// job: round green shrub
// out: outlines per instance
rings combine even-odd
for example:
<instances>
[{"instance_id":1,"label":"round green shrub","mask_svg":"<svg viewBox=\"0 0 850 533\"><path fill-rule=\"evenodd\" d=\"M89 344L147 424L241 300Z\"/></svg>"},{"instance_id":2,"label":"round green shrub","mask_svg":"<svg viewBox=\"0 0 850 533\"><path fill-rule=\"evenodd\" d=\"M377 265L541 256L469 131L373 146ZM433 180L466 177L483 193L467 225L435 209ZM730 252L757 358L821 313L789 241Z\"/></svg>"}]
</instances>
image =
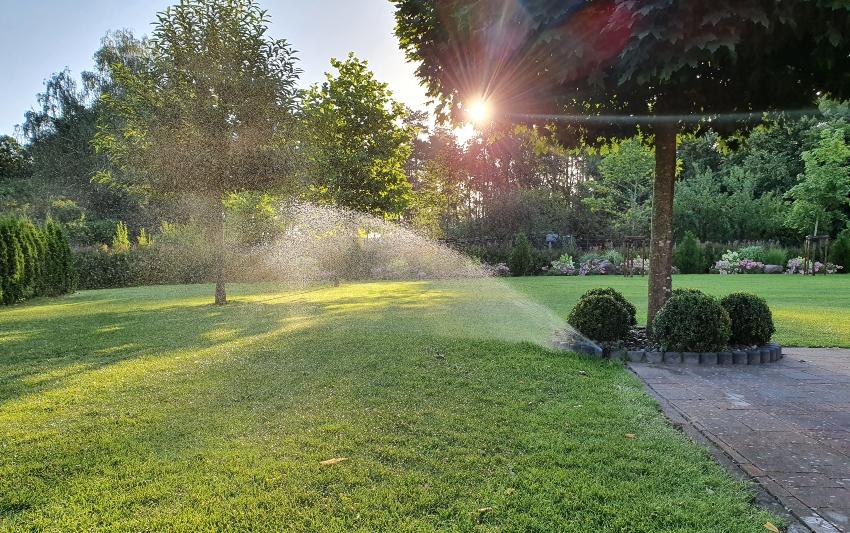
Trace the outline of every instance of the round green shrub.
<instances>
[{"instance_id":1,"label":"round green shrub","mask_svg":"<svg viewBox=\"0 0 850 533\"><path fill-rule=\"evenodd\" d=\"M599 294L582 297L572 309L568 318L568 323L578 330L579 332L592 340L602 342L615 341L624 339L629 330L631 319L627 310L623 305L610 295Z\"/></svg>"},{"instance_id":2,"label":"round green shrub","mask_svg":"<svg viewBox=\"0 0 850 533\"><path fill-rule=\"evenodd\" d=\"M755 295L746 293L732 293L720 300L720 303L728 313L731 321L731 333L730 342L734 344L749 345L763 345L770 341L771 337L775 330L771 312L765 300Z\"/></svg>"},{"instance_id":3,"label":"round green shrub","mask_svg":"<svg viewBox=\"0 0 850 533\"><path fill-rule=\"evenodd\" d=\"M598 295L605 295L610 296L616 300L620 305L624 307L630 316L629 325L633 326L637 324L636 317L636 307L630 302L618 291L610 287L604 288L596 288L588 290L581 298Z\"/></svg>"},{"instance_id":4,"label":"round green shrub","mask_svg":"<svg viewBox=\"0 0 850 533\"><path fill-rule=\"evenodd\" d=\"M728 344L731 332L730 316L721 304L714 298L696 291L686 291L680 290L671 297L658 313L652 325L652 335L663 351L681 351L702 352L723 350Z\"/></svg>"},{"instance_id":5,"label":"round green shrub","mask_svg":"<svg viewBox=\"0 0 850 533\"><path fill-rule=\"evenodd\" d=\"M675 296L681 294L692 294L705 295L705 293L699 289L689 288L676 288L672 289L671 296Z\"/></svg>"}]
</instances>

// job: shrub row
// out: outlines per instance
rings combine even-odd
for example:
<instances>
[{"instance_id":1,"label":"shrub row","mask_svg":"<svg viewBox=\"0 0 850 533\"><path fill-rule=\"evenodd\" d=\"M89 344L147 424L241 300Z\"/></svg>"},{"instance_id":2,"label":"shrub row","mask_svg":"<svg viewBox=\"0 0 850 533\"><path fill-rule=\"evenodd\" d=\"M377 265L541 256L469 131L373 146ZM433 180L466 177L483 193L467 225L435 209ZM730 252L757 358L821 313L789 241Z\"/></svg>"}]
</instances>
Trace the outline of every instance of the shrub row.
<instances>
[{"instance_id":1,"label":"shrub row","mask_svg":"<svg viewBox=\"0 0 850 533\"><path fill-rule=\"evenodd\" d=\"M656 315L652 329L652 337L662 351L685 351L702 352L721 351L730 345L763 345L769 342L775 330L770 309L762 298L747 293L733 293L719 300L696 289L676 289L665 305ZM636 324L634 306L613 288L591 289L581 297L569 315L568 323L593 341L610 342L625 340L630 328Z\"/></svg>"},{"instance_id":2,"label":"shrub row","mask_svg":"<svg viewBox=\"0 0 850 533\"><path fill-rule=\"evenodd\" d=\"M42 229L28 220L6 218L0 221L0 301L5 305L10 305L35 296L55 296L73 292L75 287L75 272L73 268L71 252L66 237L58 225L49 220Z\"/></svg>"}]
</instances>

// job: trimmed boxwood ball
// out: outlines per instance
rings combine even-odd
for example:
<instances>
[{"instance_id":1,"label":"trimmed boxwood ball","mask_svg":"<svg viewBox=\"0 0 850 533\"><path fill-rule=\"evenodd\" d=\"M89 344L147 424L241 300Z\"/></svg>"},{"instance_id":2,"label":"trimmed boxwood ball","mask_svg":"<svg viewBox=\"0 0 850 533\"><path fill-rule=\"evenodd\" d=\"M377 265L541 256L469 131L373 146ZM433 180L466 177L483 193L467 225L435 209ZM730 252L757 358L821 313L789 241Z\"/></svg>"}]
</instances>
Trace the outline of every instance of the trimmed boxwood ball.
<instances>
[{"instance_id":1,"label":"trimmed boxwood ball","mask_svg":"<svg viewBox=\"0 0 850 533\"><path fill-rule=\"evenodd\" d=\"M584 295L572 309L568 318L568 323L574 327L581 333L592 340L602 342L615 341L624 339L629 330L631 318L627 309L612 296L606 294Z\"/></svg>"},{"instance_id":2,"label":"trimmed boxwood ball","mask_svg":"<svg viewBox=\"0 0 850 533\"><path fill-rule=\"evenodd\" d=\"M705 295L705 293L699 289L689 288L676 288L672 289L671 296L674 296L680 294L694 294Z\"/></svg>"},{"instance_id":3,"label":"trimmed boxwood ball","mask_svg":"<svg viewBox=\"0 0 850 533\"><path fill-rule=\"evenodd\" d=\"M707 352L724 350L728 344L731 332L730 317L726 310L715 298L696 291L677 291L657 313L652 325L652 335L663 351Z\"/></svg>"},{"instance_id":4,"label":"trimmed boxwood ball","mask_svg":"<svg viewBox=\"0 0 850 533\"><path fill-rule=\"evenodd\" d=\"M765 300L755 295L741 292L730 294L720 300L721 304L729 314L731 321L731 333L730 342L734 344L747 345L764 345L768 343L775 330L771 312Z\"/></svg>"},{"instance_id":5,"label":"trimmed boxwood ball","mask_svg":"<svg viewBox=\"0 0 850 533\"><path fill-rule=\"evenodd\" d=\"M588 290L582 297L583 298L595 295L605 295L610 296L623 306L630 315L629 325L633 326L637 324L636 315L636 307L630 302L618 291L610 287L605 288L596 288Z\"/></svg>"}]
</instances>

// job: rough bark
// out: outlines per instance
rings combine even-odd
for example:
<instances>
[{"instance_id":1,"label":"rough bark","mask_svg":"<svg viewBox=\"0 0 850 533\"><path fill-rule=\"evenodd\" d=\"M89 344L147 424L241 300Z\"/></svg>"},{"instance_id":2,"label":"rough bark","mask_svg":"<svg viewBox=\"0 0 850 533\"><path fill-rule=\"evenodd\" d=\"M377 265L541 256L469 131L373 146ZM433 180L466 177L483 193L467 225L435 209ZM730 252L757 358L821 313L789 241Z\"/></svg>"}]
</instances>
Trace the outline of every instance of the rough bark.
<instances>
[{"instance_id":1,"label":"rough bark","mask_svg":"<svg viewBox=\"0 0 850 533\"><path fill-rule=\"evenodd\" d=\"M657 125L654 130L655 140L656 175L654 182L650 246L650 261L647 322L650 326L655 316L670 296L672 288L672 256L673 234L672 228L673 218L673 202L676 162L676 145L677 125L672 123Z\"/></svg>"}]
</instances>

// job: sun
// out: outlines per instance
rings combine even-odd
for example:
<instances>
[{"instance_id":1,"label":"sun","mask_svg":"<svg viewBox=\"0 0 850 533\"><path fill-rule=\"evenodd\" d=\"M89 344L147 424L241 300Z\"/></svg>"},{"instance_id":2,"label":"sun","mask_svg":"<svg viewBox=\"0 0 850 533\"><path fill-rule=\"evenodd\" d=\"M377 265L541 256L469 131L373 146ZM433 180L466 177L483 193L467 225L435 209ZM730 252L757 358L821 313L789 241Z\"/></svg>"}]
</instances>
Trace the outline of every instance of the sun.
<instances>
[{"instance_id":1,"label":"sun","mask_svg":"<svg viewBox=\"0 0 850 533\"><path fill-rule=\"evenodd\" d=\"M491 110L487 101L483 99L479 99L468 106L467 113L471 121L476 124L480 124L487 121L491 115Z\"/></svg>"}]
</instances>

